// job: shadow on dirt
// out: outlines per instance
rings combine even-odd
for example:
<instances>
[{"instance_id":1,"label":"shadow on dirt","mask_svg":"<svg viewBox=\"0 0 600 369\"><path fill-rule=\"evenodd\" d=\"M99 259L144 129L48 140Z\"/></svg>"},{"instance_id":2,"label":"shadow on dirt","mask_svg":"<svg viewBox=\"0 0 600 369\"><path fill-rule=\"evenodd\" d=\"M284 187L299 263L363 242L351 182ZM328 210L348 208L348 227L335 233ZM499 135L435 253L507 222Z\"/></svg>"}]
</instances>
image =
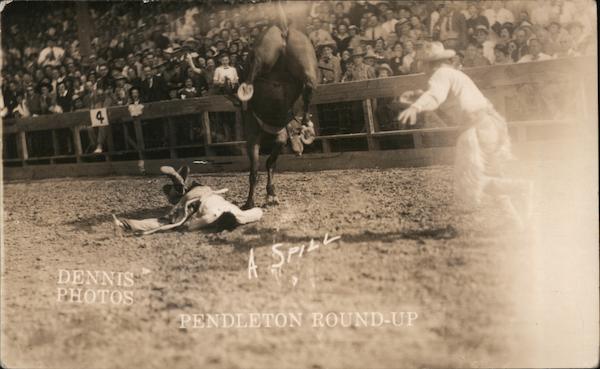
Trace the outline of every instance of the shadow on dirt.
<instances>
[{"instance_id":1,"label":"shadow on dirt","mask_svg":"<svg viewBox=\"0 0 600 369\"><path fill-rule=\"evenodd\" d=\"M103 223L110 222L112 223L112 216L110 213L106 214L99 214L62 223L62 225L69 225L78 227L91 232L93 227ZM138 209L134 211L118 214L114 214L121 218L139 219L160 217L166 214L172 208L169 206L165 206L160 208L144 209Z\"/></svg>"},{"instance_id":2,"label":"shadow on dirt","mask_svg":"<svg viewBox=\"0 0 600 369\"><path fill-rule=\"evenodd\" d=\"M241 233L232 237L224 236L222 240L233 244L236 252L247 252L252 248L271 246L276 243L291 244L297 245L308 244L312 238L317 242L322 242L322 236L296 236L290 235L284 232L275 232L275 230L263 229L254 226L246 228L242 231L238 228L234 233ZM370 231L354 235L342 235L341 240L345 243L389 242L394 242L400 239L414 240L421 241L428 239L439 240L452 239L458 236L458 232L451 224L444 227L405 230L403 231L378 233ZM234 236L233 232L229 235ZM247 236L255 236L251 238Z\"/></svg>"}]
</instances>

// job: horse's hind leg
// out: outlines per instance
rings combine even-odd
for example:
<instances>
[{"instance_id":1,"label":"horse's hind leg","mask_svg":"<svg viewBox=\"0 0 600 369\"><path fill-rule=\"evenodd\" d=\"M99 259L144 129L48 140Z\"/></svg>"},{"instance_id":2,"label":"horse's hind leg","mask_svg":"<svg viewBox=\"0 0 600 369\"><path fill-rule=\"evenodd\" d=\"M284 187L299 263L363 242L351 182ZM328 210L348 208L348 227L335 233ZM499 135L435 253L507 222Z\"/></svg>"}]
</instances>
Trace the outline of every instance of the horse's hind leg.
<instances>
[{"instance_id":1,"label":"horse's hind leg","mask_svg":"<svg viewBox=\"0 0 600 369\"><path fill-rule=\"evenodd\" d=\"M275 166L278 156L285 145L287 140L287 134L284 129L278 136L275 142L275 144L268 159L267 160L266 165L268 176L268 180L266 190L267 190L267 194L266 205L278 205L279 202L275 193L275 188L273 182L273 178L274 174Z\"/></svg>"},{"instance_id":2,"label":"horse's hind leg","mask_svg":"<svg viewBox=\"0 0 600 369\"><path fill-rule=\"evenodd\" d=\"M244 210L250 209L254 207L254 194L258 178L259 152L260 145L259 144L259 137L257 137L253 140L248 136L247 150L248 156L250 160L249 183L249 191L247 200L245 204L242 208Z\"/></svg>"},{"instance_id":3,"label":"horse's hind leg","mask_svg":"<svg viewBox=\"0 0 600 369\"><path fill-rule=\"evenodd\" d=\"M310 103L312 99L314 89L316 86L313 81L306 79L308 80L304 83L302 95L303 101L303 114L302 123L305 124L310 121L309 110Z\"/></svg>"},{"instance_id":4,"label":"horse's hind leg","mask_svg":"<svg viewBox=\"0 0 600 369\"><path fill-rule=\"evenodd\" d=\"M303 107L303 116L302 123L307 123L309 120L309 106L313 96L313 92L317 85L317 69L316 58L314 54L314 49L309 39L303 34L295 30L290 30L286 50L286 60L288 65L288 69L292 75L303 83L302 91Z\"/></svg>"}]
</instances>

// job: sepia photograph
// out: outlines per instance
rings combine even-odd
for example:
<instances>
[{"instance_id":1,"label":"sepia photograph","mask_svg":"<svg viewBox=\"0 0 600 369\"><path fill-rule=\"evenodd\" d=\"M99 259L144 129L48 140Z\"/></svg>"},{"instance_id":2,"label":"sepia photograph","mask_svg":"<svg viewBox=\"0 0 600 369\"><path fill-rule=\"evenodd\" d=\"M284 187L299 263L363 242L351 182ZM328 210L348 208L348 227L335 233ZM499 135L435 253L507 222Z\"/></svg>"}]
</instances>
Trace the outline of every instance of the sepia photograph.
<instances>
[{"instance_id":1,"label":"sepia photograph","mask_svg":"<svg viewBox=\"0 0 600 369\"><path fill-rule=\"evenodd\" d=\"M285 369L368 368L595 368L600 364L597 3L593 0L394 0L373 1L211 0L48 1L0 0L0 107L2 168L0 186L0 367L17 369L228 368Z\"/></svg>"}]
</instances>

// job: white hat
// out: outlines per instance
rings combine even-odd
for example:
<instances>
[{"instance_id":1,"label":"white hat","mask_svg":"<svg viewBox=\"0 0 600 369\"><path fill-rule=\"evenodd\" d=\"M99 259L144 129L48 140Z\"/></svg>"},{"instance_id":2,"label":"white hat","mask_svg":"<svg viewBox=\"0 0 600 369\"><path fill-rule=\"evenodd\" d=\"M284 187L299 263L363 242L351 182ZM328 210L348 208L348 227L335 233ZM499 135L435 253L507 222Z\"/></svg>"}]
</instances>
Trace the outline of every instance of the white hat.
<instances>
[{"instance_id":1,"label":"white hat","mask_svg":"<svg viewBox=\"0 0 600 369\"><path fill-rule=\"evenodd\" d=\"M436 42L426 43L420 53L419 59L425 61L431 61L449 59L455 56L456 52L451 49L445 49L441 42L435 41Z\"/></svg>"}]
</instances>

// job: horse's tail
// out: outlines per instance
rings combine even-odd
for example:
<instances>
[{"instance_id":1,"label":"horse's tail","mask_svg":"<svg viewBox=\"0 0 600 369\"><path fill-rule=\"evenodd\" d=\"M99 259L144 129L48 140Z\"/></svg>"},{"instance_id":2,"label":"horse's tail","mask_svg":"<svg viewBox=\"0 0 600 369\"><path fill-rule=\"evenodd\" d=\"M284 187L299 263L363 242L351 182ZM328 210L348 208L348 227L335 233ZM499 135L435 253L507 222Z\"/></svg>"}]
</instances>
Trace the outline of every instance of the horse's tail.
<instances>
[{"instance_id":1,"label":"horse's tail","mask_svg":"<svg viewBox=\"0 0 600 369\"><path fill-rule=\"evenodd\" d=\"M282 36L285 41L287 42L287 40L289 32L289 22L287 17L284 11L282 6L281 1L277 1L277 6L276 4L277 12L276 24L281 30Z\"/></svg>"}]
</instances>

